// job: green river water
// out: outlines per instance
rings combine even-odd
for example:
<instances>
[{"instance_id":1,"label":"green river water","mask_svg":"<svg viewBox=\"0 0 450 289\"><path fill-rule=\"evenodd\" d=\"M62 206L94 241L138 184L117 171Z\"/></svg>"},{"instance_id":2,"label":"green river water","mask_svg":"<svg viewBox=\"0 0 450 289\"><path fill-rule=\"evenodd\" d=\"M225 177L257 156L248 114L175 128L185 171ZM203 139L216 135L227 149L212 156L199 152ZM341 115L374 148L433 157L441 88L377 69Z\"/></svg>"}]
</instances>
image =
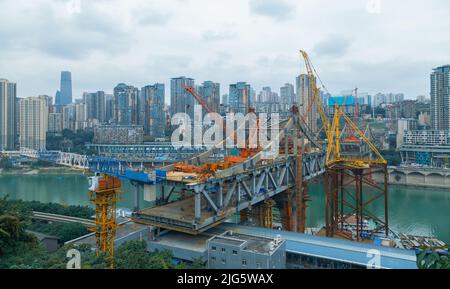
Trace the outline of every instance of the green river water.
<instances>
[{"instance_id":1,"label":"green river water","mask_svg":"<svg viewBox=\"0 0 450 289\"><path fill-rule=\"evenodd\" d=\"M389 217L391 229L408 234L436 236L450 245L450 189L440 189L419 187L389 186ZM87 190L88 184L87 177L83 175L44 175L0 175L0 196L8 194L12 199L35 200L43 202L51 202L69 205L90 205L88 198ZM309 191L312 200L307 211L307 227L319 227L323 225L325 216L323 185L319 183L310 184ZM123 198L118 205L119 208L133 208L133 187L125 182ZM382 214L383 210L382 206L375 205L371 210L377 214ZM141 200L141 206L148 206L151 204Z\"/></svg>"}]
</instances>

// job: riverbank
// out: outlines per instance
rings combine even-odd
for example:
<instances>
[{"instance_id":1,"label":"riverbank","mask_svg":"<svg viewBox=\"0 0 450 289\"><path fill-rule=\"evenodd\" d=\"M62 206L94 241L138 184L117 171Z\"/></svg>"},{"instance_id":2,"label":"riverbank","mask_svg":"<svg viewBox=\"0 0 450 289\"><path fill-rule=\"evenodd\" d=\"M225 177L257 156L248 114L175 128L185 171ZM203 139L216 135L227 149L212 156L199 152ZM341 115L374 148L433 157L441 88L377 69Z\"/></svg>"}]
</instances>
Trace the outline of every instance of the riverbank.
<instances>
[{"instance_id":1,"label":"riverbank","mask_svg":"<svg viewBox=\"0 0 450 289\"><path fill-rule=\"evenodd\" d=\"M388 167L389 177L388 185L396 185L414 187L429 188L446 189L450 189L450 170L446 169L432 168L427 168L399 166L399 167ZM381 172L377 172L373 174L374 181L381 182L384 180L384 176Z\"/></svg>"},{"instance_id":2,"label":"riverbank","mask_svg":"<svg viewBox=\"0 0 450 289\"><path fill-rule=\"evenodd\" d=\"M79 175L85 173L81 170L67 167L55 166L51 166L53 167L42 167L34 168L28 167L24 168L2 169L0 169L0 175Z\"/></svg>"}]
</instances>

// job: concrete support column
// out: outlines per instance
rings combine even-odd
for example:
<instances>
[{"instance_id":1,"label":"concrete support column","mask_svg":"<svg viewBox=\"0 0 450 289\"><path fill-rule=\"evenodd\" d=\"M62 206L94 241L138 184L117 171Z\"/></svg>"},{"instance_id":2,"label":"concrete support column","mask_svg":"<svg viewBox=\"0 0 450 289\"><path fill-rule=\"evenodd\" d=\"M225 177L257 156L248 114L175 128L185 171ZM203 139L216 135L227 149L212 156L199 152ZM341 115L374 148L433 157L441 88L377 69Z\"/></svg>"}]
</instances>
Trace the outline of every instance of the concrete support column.
<instances>
[{"instance_id":1,"label":"concrete support column","mask_svg":"<svg viewBox=\"0 0 450 289\"><path fill-rule=\"evenodd\" d=\"M138 212L140 209L140 185L138 184L134 184L134 206L133 210L134 212Z\"/></svg>"},{"instance_id":2,"label":"concrete support column","mask_svg":"<svg viewBox=\"0 0 450 289\"><path fill-rule=\"evenodd\" d=\"M195 191L194 200L195 220L198 222L200 222L201 218L201 192L199 191Z\"/></svg>"},{"instance_id":3,"label":"concrete support column","mask_svg":"<svg viewBox=\"0 0 450 289\"><path fill-rule=\"evenodd\" d=\"M223 208L223 183L221 183L220 182L219 187L217 194L217 202L220 210L221 209Z\"/></svg>"}]
</instances>

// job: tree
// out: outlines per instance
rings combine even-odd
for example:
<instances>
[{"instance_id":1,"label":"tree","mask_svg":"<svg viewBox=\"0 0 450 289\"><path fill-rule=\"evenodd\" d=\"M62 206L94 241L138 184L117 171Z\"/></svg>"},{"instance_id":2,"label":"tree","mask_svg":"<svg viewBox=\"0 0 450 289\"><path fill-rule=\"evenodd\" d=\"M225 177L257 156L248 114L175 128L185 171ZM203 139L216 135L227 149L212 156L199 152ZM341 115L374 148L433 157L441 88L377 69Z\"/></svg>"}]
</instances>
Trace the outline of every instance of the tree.
<instances>
[{"instance_id":1,"label":"tree","mask_svg":"<svg viewBox=\"0 0 450 289\"><path fill-rule=\"evenodd\" d=\"M129 241L121 245L115 252L115 268L120 269L195 269L204 268L204 262L201 260L196 260L191 264L180 262L174 262L172 253L169 251L164 251L148 252L146 241Z\"/></svg>"},{"instance_id":2,"label":"tree","mask_svg":"<svg viewBox=\"0 0 450 289\"><path fill-rule=\"evenodd\" d=\"M25 232L25 230L31 219L31 211L25 207L8 201L7 196L0 199L0 268L13 268L17 267L38 268L43 268L43 263L47 256L46 251L42 244L32 235Z\"/></svg>"},{"instance_id":3,"label":"tree","mask_svg":"<svg viewBox=\"0 0 450 289\"><path fill-rule=\"evenodd\" d=\"M54 222L50 223L35 221L30 225L28 229L32 231L38 232L49 235L58 237L62 243L75 239L84 235L88 234L89 232L85 226L79 223L60 223Z\"/></svg>"},{"instance_id":4,"label":"tree","mask_svg":"<svg viewBox=\"0 0 450 289\"><path fill-rule=\"evenodd\" d=\"M130 241L121 245L115 252L115 267L118 269L147 269L152 267L151 260L150 256L147 250L147 246L145 241Z\"/></svg>"},{"instance_id":5,"label":"tree","mask_svg":"<svg viewBox=\"0 0 450 289\"><path fill-rule=\"evenodd\" d=\"M0 168L5 169L11 169L13 166L11 162L8 157L7 159L7 157L4 157L6 156L0 158Z\"/></svg>"},{"instance_id":6,"label":"tree","mask_svg":"<svg viewBox=\"0 0 450 289\"><path fill-rule=\"evenodd\" d=\"M67 252L72 249L77 249L80 253L81 269L107 269L106 263L107 264L104 253L97 256L95 252L89 244L84 244L78 245L70 244L64 246L59 249L54 253L50 255L46 263L45 264L45 268L52 269L65 269L69 260L67 256Z\"/></svg>"},{"instance_id":7,"label":"tree","mask_svg":"<svg viewBox=\"0 0 450 289\"><path fill-rule=\"evenodd\" d=\"M75 132L68 129L64 129L61 134L62 135L47 134L47 149L52 150L69 151L82 154L86 154L88 151L84 145L93 141L94 134L92 129L78 130Z\"/></svg>"},{"instance_id":8,"label":"tree","mask_svg":"<svg viewBox=\"0 0 450 289\"><path fill-rule=\"evenodd\" d=\"M421 253L418 254L417 259L417 264L419 269L450 269L450 264L448 256L440 255L436 252L429 253L429 249L427 248L423 248Z\"/></svg>"},{"instance_id":9,"label":"tree","mask_svg":"<svg viewBox=\"0 0 450 289\"><path fill-rule=\"evenodd\" d=\"M401 163L402 162L400 152L394 151L382 151L381 153L388 163L388 165L393 166L399 166Z\"/></svg>"}]
</instances>

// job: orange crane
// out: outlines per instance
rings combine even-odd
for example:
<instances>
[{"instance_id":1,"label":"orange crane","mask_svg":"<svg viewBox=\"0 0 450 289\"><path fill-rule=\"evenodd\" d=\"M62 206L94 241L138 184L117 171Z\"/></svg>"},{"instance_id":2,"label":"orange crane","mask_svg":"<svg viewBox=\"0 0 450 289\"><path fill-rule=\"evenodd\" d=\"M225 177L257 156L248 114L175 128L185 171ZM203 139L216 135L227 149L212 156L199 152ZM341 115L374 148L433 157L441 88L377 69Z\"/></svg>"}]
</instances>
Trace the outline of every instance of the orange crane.
<instances>
[{"instance_id":1,"label":"orange crane","mask_svg":"<svg viewBox=\"0 0 450 289\"><path fill-rule=\"evenodd\" d=\"M257 129L249 137L246 144L246 147L240 150L240 156L231 156L225 157L225 162L236 163L240 163L246 161L248 158L253 156L258 153L261 149L259 146L255 148L250 148L250 141L255 138L255 134L257 134L259 127L259 121L257 121ZM208 113L217 113L208 106L208 103L204 100L202 96L197 93L194 87L190 86L185 86L184 89L191 94L206 111ZM255 113L255 108L249 108L249 113ZM215 121L224 121L221 117L220 119L215 119ZM224 122L224 129L226 132L226 125ZM233 133L233 139L236 135L236 132Z\"/></svg>"}]
</instances>

